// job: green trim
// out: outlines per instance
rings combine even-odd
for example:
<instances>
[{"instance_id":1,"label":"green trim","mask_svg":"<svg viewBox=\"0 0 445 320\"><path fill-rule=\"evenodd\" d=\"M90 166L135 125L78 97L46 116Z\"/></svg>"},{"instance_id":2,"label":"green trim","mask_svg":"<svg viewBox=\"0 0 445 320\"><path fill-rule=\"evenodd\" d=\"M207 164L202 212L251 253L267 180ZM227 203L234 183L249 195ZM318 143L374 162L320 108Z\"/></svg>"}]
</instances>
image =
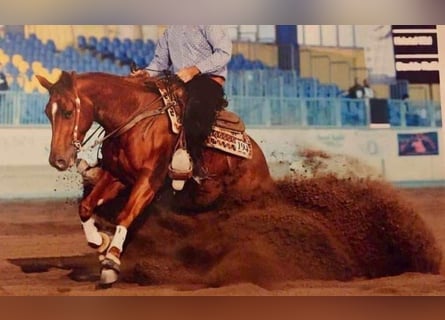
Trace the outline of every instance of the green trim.
<instances>
[{"instance_id":1,"label":"green trim","mask_svg":"<svg viewBox=\"0 0 445 320\"><path fill-rule=\"evenodd\" d=\"M391 183L398 187L405 188L425 188L432 187L430 188L437 187L445 187L445 180L416 180L414 181L392 181Z\"/></svg>"}]
</instances>

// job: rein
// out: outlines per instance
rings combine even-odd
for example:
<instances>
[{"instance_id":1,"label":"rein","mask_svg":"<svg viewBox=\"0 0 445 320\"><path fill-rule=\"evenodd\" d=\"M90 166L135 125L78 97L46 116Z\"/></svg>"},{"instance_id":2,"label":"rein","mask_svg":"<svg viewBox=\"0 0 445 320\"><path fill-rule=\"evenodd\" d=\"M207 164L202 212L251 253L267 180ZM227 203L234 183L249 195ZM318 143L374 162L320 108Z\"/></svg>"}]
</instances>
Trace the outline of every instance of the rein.
<instances>
[{"instance_id":1,"label":"rein","mask_svg":"<svg viewBox=\"0 0 445 320\"><path fill-rule=\"evenodd\" d=\"M73 133L73 141L72 143L76 149L77 152L83 151L95 148L96 146L113 137L118 137L132 128L139 122L144 119L155 116L165 113L166 110L174 105L174 102L163 106L154 110L145 110L133 116L129 121L124 123L100 139L96 140L92 145L85 149L84 146L94 135L99 129L99 126L84 142L80 142L77 138L77 134L78 126L80 115L80 100L77 96L76 101L76 120ZM161 95L147 106L148 107L162 99Z\"/></svg>"}]
</instances>

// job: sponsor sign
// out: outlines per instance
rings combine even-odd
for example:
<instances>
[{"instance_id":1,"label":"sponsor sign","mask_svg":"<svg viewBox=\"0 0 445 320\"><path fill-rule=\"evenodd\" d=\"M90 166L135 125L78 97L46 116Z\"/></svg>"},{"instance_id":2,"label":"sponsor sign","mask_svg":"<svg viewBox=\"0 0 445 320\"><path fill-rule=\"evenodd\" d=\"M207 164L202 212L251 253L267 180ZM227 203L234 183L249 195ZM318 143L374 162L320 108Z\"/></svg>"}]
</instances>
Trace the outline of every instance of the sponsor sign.
<instances>
[{"instance_id":1,"label":"sponsor sign","mask_svg":"<svg viewBox=\"0 0 445 320\"><path fill-rule=\"evenodd\" d=\"M407 80L411 83L439 83L439 67L437 37L437 30L435 25L392 25L392 33L394 50L396 78L400 80Z\"/></svg>"},{"instance_id":2,"label":"sponsor sign","mask_svg":"<svg viewBox=\"0 0 445 320\"><path fill-rule=\"evenodd\" d=\"M438 137L437 132L425 132L423 133L416 133L398 134L398 138L399 156L427 155L439 155L438 144Z\"/></svg>"}]
</instances>

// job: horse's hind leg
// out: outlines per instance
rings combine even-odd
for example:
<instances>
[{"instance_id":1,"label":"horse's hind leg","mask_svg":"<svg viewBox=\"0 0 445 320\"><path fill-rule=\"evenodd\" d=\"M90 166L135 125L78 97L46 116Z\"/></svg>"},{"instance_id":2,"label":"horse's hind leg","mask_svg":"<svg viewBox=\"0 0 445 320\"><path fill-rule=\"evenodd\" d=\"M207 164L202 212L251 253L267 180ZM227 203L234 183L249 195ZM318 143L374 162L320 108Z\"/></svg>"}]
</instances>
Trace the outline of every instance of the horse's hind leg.
<instances>
[{"instance_id":1,"label":"horse's hind leg","mask_svg":"<svg viewBox=\"0 0 445 320\"><path fill-rule=\"evenodd\" d=\"M111 174L106 171L104 171L99 180L94 186L90 193L81 201L79 208L79 214L84 232L88 243L92 247L97 249L102 254L107 248L110 242L110 240L108 236L98 231L93 217L92 216L95 208L100 205L116 197L121 190L125 187L120 181L114 178Z\"/></svg>"}]
</instances>

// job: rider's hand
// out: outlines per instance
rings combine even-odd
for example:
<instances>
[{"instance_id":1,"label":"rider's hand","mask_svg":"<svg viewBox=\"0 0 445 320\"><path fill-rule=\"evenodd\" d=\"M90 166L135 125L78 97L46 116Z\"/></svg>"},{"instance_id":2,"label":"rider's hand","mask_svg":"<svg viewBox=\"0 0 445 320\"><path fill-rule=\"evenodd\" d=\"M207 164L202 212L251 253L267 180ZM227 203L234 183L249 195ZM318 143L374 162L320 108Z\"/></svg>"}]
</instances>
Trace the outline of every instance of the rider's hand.
<instances>
[{"instance_id":1,"label":"rider's hand","mask_svg":"<svg viewBox=\"0 0 445 320\"><path fill-rule=\"evenodd\" d=\"M149 77L150 76L148 72L149 71L147 71L143 69L137 69L139 70L131 71L130 75L133 76L143 76L147 77L147 76Z\"/></svg>"},{"instance_id":2,"label":"rider's hand","mask_svg":"<svg viewBox=\"0 0 445 320\"><path fill-rule=\"evenodd\" d=\"M182 69L177 72L177 76L185 83L186 83L193 79L196 75L200 74L200 70L195 66L191 66L193 67L187 67Z\"/></svg>"}]
</instances>

